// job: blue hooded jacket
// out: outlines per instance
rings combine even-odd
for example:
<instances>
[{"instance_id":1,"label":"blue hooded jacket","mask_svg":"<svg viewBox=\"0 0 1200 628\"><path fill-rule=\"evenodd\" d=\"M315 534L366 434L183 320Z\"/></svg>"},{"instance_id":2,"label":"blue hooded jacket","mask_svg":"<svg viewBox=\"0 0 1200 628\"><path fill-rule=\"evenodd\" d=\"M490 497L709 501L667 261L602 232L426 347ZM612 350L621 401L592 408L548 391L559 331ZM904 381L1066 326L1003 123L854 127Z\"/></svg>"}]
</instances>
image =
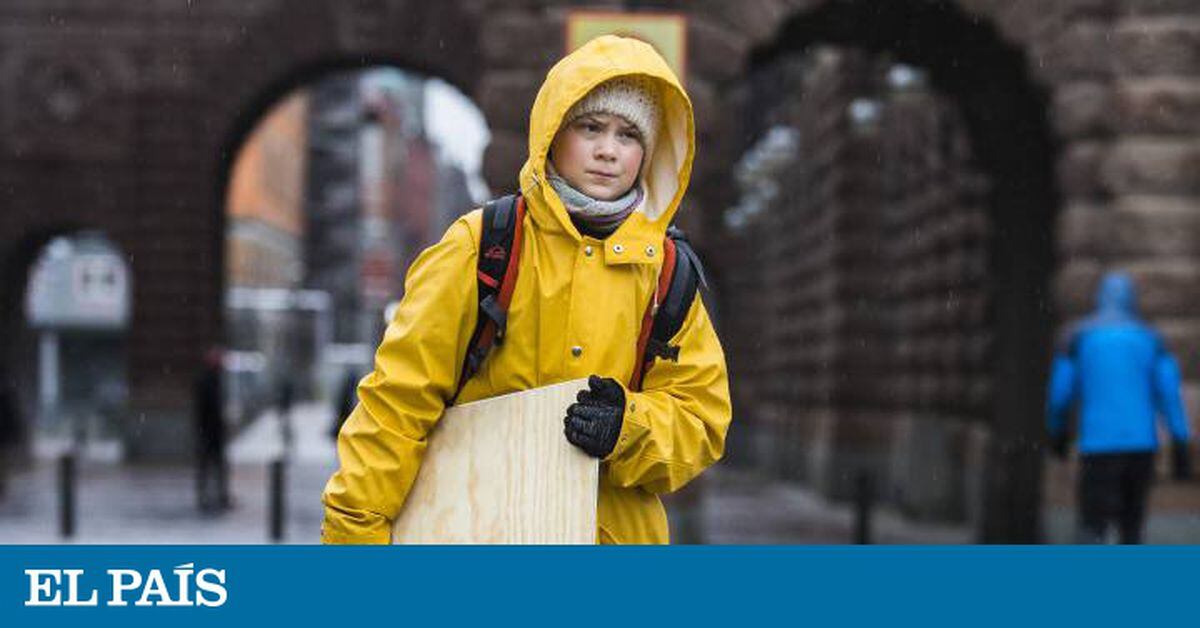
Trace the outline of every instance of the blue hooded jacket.
<instances>
[{"instance_id":1,"label":"blue hooded jacket","mask_svg":"<svg viewBox=\"0 0 1200 628\"><path fill-rule=\"evenodd\" d=\"M1159 448L1154 419L1161 414L1174 442L1186 442L1188 438L1188 421L1180 393L1181 378L1178 364L1168 350L1159 334L1137 316L1134 284L1126 274L1110 273L1104 277L1097 295L1097 308L1093 315L1076 323L1068 332L1054 359L1048 394L1047 418L1050 435L1061 435L1066 428L1066 415L1076 402L1079 409L1079 451L1084 454L1153 451Z\"/></svg>"}]
</instances>

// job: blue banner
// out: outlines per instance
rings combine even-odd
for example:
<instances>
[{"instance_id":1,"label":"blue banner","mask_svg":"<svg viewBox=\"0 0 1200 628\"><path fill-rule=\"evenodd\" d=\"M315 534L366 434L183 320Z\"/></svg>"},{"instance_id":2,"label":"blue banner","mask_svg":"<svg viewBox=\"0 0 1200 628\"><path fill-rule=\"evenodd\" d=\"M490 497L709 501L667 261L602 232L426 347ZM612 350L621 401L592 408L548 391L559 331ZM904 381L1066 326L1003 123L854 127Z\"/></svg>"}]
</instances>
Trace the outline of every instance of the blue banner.
<instances>
[{"instance_id":1,"label":"blue banner","mask_svg":"<svg viewBox=\"0 0 1200 628\"><path fill-rule=\"evenodd\" d=\"M203 626L292 621L308 625L392 626L485 624L548 625L734 625L770 623L825 625L1125 625L1195 625L1195 609L1181 604L1198 588L1199 547L932 547L722 547L606 548L157 546L9 546L0 548L0 626Z\"/></svg>"}]
</instances>

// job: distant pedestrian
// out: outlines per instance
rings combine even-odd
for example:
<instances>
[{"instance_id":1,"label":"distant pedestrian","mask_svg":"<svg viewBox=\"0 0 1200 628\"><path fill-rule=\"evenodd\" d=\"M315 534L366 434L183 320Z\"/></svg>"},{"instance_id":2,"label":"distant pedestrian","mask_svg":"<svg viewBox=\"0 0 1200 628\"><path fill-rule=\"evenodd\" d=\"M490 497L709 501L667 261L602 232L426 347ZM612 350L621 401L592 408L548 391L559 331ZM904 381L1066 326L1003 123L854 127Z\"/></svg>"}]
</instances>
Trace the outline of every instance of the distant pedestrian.
<instances>
[{"instance_id":1,"label":"distant pedestrian","mask_svg":"<svg viewBox=\"0 0 1200 628\"><path fill-rule=\"evenodd\" d=\"M1054 454L1065 458L1070 433L1066 420L1069 409L1078 405L1078 445L1082 466L1079 486L1080 542L1092 543L1103 542L1110 524L1115 523L1122 543L1141 543L1143 522L1158 444L1155 421L1157 415L1163 418L1173 441L1172 472L1179 481L1190 477L1189 433L1188 420L1180 394L1181 380L1179 367L1159 333L1137 316L1135 284L1126 274L1110 273L1104 277L1098 292L1096 312L1068 328L1054 358L1048 396L1048 429Z\"/></svg>"},{"instance_id":2,"label":"distant pedestrian","mask_svg":"<svg viewBox=\"0 0 1200 628\"><path fill-rule=\"evenodd\" d=\"M225 449L226 443L226 427L223 409L222 378L222 350L214 346L205 353L203 364L194 386L194 404L196 435L196 477L198 505L201 511L206 513L227 509L232 506L228 484L228 468Z\"/></svg>"}]
</instances>

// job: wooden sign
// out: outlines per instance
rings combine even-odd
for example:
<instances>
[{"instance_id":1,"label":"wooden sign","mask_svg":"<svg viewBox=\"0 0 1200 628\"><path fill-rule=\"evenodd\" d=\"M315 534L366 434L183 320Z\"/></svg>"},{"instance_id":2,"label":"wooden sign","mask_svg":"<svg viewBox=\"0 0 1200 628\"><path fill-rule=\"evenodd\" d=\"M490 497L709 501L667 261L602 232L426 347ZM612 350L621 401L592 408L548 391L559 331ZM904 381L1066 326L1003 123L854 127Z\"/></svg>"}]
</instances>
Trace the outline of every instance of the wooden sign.
<instances>
[{"instance_id":1,"label":"wooden sign","mask_svg":"<svg viewBox=\"0 0 1200 628\"><path fill-rule=\"evenodd\" d=\"M585 9L569 10L566 23L565 48L567 53L572 52L592 39L601 35L612 34L636 38L648 43L656 49L682 82L686 82L687 38L687 16L681 13L600 11Z\"/></svg>"},{"instance_id":2,"label":"wooden sign","mask_svg":"<svg viewBox=\"0 0 1200 628\"><path fill-rule=\"evenodd\" d=\"M392 543L415 544L595 544L599 463L565 440L562 419L579 390L588 387L585 379L450 407L432 431L420 472L393 529Z\"/></svg>"}]
</instances>

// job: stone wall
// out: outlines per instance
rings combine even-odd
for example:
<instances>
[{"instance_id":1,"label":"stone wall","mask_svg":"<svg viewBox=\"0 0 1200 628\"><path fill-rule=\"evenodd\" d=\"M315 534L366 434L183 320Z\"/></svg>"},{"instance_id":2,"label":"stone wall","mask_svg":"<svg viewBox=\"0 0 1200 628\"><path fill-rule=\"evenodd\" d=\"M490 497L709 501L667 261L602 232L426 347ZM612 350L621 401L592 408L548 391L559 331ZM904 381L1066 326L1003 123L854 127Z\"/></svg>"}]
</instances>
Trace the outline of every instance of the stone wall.
<instances>
[{"instance_id":1,"label":"stone wall","mask_svg":"<svg viewBox=\"0 0 1200 628\"><path fill-rule=\"evenodd\" d=\"M740 173L744 197L732 229L740 242L755 242L753 262L731 273L726 295L731 303L754 305L740 310L737 339L729 348L736 389L755 397L738 415L759 443L752 451L760 467L781 477L806 481L834 498L852 498L860 476L873 477L881 495L914 514L964 519L982 481L982 459L968 455L970 439L986 438L991 394L988 253L989 218L983 204L986 182L973 168L969 140L954 104L921 85L899 88L886 86L887 60L849 48L823 47L807 53L787 56L758 71L750 83L765 138L789 129L797 138L794 153L781 158L756 145L738 168L754 170L755 177ZM760 200L761 189L773 187L779 192Z\"/></svg>"}]
</instances>

